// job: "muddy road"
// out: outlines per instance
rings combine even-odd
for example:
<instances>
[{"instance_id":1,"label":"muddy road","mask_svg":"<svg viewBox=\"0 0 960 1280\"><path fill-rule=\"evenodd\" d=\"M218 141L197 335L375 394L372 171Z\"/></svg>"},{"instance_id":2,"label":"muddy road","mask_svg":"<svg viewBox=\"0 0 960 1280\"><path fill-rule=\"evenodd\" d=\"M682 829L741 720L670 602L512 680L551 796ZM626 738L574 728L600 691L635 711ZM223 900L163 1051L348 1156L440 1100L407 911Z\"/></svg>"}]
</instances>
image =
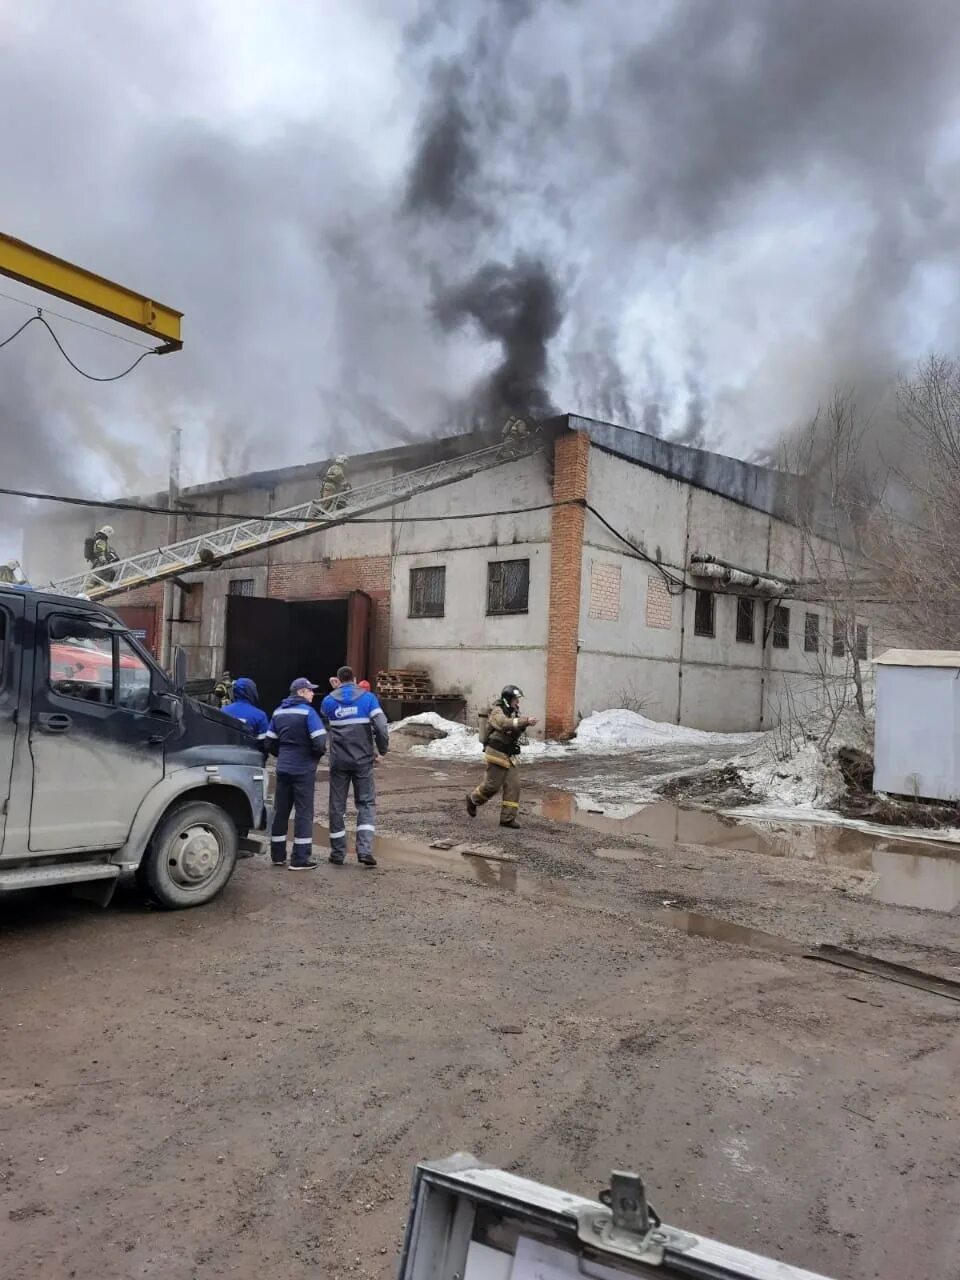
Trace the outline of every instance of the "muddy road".
<instances>
[{"instance_id":1,"label":"muddy road","mask_svg":"<svg viewBox=\"0 0 960 1280\"><path fill-rule=\"evenodd\" d=\"M0 907L0 1250L4 1280L376 1277L394 1275L412 1165L420 1157L465 1149L514 1171L593 1195L615 1165L641 1169L656 1207L670 1221L843 1278L955 1275L960 1248L960 1002L808 960L793 952L815 942L835 942L952 978L960 977L957 914L892 905L876 896L876 875L860 846L835 859L711 837L690 817L652 833L601 814L576 817L564 792L583 790L566 765L529 769L523 832L501 834L488 810L472 824L461 808L465 781L475 769L397 757L378 770L383 834L376 872L349 865L295 876L258 858L243 861L224 896L208 908L174 915L149 910L128 890L106 912L47 894ZM428 846L440 838L518 857L494 862ZM774 938L751 946L750 927Z\"/></svg>"}]
</instances>

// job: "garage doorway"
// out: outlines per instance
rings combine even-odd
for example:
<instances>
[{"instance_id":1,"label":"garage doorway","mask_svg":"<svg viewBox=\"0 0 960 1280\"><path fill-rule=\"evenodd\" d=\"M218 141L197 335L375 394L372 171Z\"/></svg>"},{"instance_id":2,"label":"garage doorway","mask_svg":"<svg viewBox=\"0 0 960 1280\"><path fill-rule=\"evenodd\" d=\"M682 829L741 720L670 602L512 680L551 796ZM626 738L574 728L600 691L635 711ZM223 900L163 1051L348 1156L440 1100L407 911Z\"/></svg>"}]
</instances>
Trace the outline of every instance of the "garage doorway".
<instances>
[{"instance_id":1,"label":"garage doorway","mask_svg":"<svg viewBox=\"0 0 960 1280\"><path fill-rule=\"evenodd\" d=\"M304 675L319 685L322 695L329 691L328 680L343 663L353 666L359 678L370 678L366 670L369 657L371 599L364 592L353 592L347 597L330 600L289 601L231 595L227 599L225 666L233 677L246 676L257 682L262 706L269 713L287 694L291 680Z\"/></svg>"}]
</instances>

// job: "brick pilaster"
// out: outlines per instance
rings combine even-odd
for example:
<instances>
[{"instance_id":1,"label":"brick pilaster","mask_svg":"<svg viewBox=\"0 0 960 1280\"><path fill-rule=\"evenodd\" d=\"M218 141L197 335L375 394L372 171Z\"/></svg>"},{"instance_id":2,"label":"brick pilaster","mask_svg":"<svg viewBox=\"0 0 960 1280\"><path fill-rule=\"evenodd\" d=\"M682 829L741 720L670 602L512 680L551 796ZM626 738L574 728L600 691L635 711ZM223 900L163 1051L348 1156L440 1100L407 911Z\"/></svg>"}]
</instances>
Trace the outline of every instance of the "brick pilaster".
<instances>
[{"instance_id":1,"label":"brick pilaster","mask_svg":"<svg viewBox=\"0 0 960 1280\"><path fill-rule=\"evenodd\" d=\"M569 738L576 730L575 704L585 511L582 505L556 506L552 512L545 732L550 738ZM586 433L568 431L557 437L554 447L554 471L553 494L555 503L587 499L590 440Z\"/></svg>"}]
</instances>

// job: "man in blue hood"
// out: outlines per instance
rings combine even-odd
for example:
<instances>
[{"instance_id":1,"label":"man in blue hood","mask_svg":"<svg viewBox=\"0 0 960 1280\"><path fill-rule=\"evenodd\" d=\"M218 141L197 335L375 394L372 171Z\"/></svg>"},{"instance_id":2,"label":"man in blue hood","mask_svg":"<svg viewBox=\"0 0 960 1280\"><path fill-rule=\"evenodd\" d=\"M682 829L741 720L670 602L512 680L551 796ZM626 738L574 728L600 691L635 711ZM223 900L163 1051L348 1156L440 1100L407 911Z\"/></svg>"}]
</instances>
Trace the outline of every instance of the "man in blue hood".
<instances>
[{"instance_id":1,"label":"man in blue hood","mask_svg":"<svg viewBox=\"0 0 960 1280\"><path fill-rule=\"evenodd\" d=\"M317 765L325 750L327 732L312 704L317 685L300 676L290 685L290 694L273 713L266 736L268 752L277 757L275 809L271 833L271 859L274 866L286 865L287 828L291 811L294 810L294 843L290 870L314 869L318 864L312 855L312 836L314 816L314 796Z\"/></svg>"},{"instance_id":2,"label":"man in blue hood","mask_svg":"<svg viewBox=\"0 0 960 1280\"><path fill-rule=\"evenodd\" d=\"M259 744L266 750L266 738L269 725L269 718L259 705L259 697L256 684L252 679L241 677L233 682L233 700L222 708L223 713L239 720L256 738Z\"/></svg>"},{"instance_id":3,"label":"man in blue hood","mask_svg":"<svg viewBox=\"0 0 960 1280\"><path fill-rule=\"evenodd\" d=\"M330 863L342 865L346 856L346 806L351 784L357 809L356 852L360 864L371 868L377 865L373 850L375 826L375 796L374 769L375 749L381 756L387 753L389 737L386 717L375 695L358 687L352 669L344 666L337 672L338 686L322 701L321 714L328 728L330 748L329 813Z\"/></svg>"}]
</instances>

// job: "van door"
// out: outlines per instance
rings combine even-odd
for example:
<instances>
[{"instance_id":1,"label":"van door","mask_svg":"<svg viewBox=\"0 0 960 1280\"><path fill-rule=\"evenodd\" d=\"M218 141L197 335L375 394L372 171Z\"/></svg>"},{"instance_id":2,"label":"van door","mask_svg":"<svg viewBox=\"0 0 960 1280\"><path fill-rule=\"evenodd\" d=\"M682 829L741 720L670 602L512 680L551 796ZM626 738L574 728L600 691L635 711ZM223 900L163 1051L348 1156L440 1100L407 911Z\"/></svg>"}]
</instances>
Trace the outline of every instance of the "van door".
<instances>
[{"instance_id":1,"label":"van door","mask_svg":"<svg viewBox=\"0 0 960 1280\"><path fill-rule=\"evenodd\" d=\"M176 727L170 718L150 711L151 670L124 635L116 631L107 617L46 602L38 607L30 733L33 774L29 850L46 853L119 847L127 837L135 815L146 793L163 776L164 742Z\"/></svg>"},{"instance_id":2,"label":"van door","mask_svg":"<svg viewBox=\"0 0 960 1280\"><path fill-rule=\"evenodd\" d=\"M15 644L15 629L24 616L24 599L12 593L5 593L0 601L0 852L2 850L7 817L10 805L14 751L17 729L17 715L20 686L21 657L19 643Z\"/></svg>"}]
</instances>

